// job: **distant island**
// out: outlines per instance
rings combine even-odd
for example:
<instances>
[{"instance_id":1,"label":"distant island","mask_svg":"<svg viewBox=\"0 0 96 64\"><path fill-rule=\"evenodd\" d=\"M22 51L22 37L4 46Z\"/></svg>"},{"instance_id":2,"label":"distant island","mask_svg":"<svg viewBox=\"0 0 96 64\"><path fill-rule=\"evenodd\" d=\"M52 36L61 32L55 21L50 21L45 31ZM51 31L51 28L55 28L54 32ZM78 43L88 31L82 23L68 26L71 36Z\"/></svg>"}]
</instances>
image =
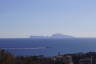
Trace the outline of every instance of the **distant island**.
<instances>
[{"instance_id":1,"label":"distant island","mask_svg":"<svg viewBox=\"0 0 96 64\"><path fill-rule=\"evenodd\" d=\"M30 36L30 38L39 39L57 39L70 38L75 38L75 37L68 35L58 34L54 34L51 36Z\"/></svg>"}]
</instances>

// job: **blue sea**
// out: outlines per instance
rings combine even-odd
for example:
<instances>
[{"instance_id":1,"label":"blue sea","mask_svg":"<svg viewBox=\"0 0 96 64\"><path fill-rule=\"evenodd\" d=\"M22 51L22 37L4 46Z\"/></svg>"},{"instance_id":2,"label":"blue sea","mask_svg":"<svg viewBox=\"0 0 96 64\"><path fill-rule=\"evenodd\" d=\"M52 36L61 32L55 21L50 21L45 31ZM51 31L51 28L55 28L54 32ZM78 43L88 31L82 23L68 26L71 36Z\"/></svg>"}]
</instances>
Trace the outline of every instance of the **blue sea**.
<instances>
[{"instance_id":1,"label":"blue sea","mask_svg":"<svg viewBox=\"0 0 96 64\"><path fill-rule=\"evenodd\" d=\"M96 38L79 38L65 39L38 39L24 38L19 38L17 39L0 39L0 48L5 49L9 52L13 54L13 55L20 56L31 56L38 55L36 56L40 55L49 56L54 56L59 54L57 53L61 54L74 53L79 53L84 52L82 53L89 52L95 52L96 50Z\"/></svg>"}]
</instances>

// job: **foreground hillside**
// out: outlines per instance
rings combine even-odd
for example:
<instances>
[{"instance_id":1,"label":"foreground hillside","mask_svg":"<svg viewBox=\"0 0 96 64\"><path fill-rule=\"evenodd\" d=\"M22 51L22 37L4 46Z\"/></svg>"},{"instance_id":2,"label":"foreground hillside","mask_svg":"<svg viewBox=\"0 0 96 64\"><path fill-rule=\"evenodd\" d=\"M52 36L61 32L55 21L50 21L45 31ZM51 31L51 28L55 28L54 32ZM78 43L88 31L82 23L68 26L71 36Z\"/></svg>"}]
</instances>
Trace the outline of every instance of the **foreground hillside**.
<instances>
[{"instance_id":1,"label":"foreground hillside","mask_svg":"<svg viewBox=\"0 0 96 64\"><path fill-rule=\"evenodd\" d=\"M61 55L50 57L45 57L41 55L42 56L15 56L4 50L1 50L0 48L0 64L96 64L96 52L81 53L67 54Z\"/></svg>"}]
</instances>

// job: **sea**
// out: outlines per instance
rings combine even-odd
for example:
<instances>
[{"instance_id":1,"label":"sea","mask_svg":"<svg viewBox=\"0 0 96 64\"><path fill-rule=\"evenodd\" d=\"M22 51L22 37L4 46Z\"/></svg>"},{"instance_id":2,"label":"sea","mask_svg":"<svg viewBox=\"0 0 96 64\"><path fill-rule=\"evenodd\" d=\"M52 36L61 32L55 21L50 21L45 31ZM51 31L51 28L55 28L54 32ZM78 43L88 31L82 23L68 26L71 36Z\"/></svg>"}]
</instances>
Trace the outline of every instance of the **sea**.
<instances>
[{"instance_id":1,"label":"sea","mask_svg":"<svg viewBox=\"0 0 96 64\"><path fill-rule=\"evenodd\" d=\"M4 49L14 55L19 56L37 56L41 55L46 56L55 56L59 54L63 55L61 54L79 53L94 52L96 52L96 38L72 38L58 39L39 39L25 38L15 38L11 39L11 38L9 39L0 39L0 48L3 49Z\"/></svg>"}]
</instances>

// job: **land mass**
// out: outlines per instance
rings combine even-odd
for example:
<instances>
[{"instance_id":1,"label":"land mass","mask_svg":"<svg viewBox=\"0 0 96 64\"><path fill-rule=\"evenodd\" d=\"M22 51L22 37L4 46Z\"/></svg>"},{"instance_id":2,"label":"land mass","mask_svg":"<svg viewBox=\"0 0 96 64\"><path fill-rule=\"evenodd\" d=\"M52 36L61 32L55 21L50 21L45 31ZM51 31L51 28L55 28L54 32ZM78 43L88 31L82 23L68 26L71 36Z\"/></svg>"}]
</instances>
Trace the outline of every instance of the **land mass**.
<instances>
[{"instance_id":1,"label":"land mass","mask_svg":"<svg viewBox=\"0 0 96 64\"><path fill-rule=\"evenodd\" d=\"M41 39L48 39L46 38L51 39L57 39L70 38L75 38L75 37L68 35L58 34L54 34L50 36L30 36L30 38Z\"/></svg>"}]
</instances>

